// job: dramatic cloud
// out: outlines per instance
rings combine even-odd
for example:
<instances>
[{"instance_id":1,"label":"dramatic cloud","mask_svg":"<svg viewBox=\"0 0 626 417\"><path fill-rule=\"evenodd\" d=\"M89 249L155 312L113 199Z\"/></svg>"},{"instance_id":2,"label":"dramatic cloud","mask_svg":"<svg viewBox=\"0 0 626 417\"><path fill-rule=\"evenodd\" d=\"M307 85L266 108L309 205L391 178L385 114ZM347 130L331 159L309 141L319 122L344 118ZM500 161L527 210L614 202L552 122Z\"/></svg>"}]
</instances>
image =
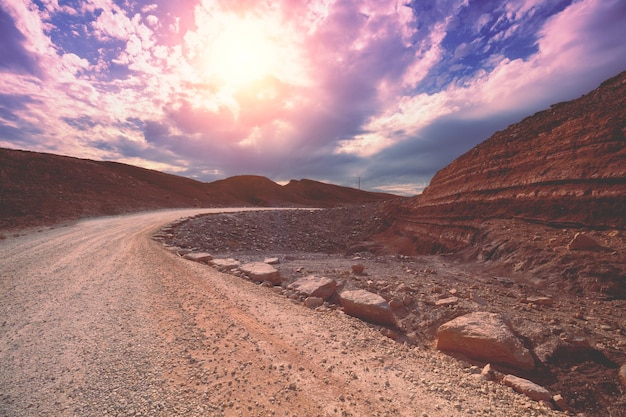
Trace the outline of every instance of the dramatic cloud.
<instances>
[{"instance_id":1,"label":"dramatic cloud","mask_svg":"<svg viewBox=\"0 0 626 417\"><path fill-rule=\"evenodd\" d=\"M626 18L626 6L622 0L562 0L488 1L448 0L421 2L362 0L287 0L267 2L198 0L188 2L89 0L55 1L0 0L0 146L130 163L209 181L244 173L265 175L276 181L309 178L356 187L359 178L363 188L414 194L420 192L436 171L496 131L555 102L575 98L626 68L626 44L622 41Z\"/></svg>"}]
</instances>

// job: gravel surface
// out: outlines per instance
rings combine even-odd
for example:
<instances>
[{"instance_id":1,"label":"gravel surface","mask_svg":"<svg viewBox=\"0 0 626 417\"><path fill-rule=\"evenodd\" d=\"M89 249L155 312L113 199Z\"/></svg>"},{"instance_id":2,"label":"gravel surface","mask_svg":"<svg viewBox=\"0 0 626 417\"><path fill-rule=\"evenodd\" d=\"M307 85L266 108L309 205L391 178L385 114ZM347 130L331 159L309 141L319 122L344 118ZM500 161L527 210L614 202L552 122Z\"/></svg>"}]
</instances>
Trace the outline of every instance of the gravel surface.
<instances>
[{"instance_id":1,"label":"gravel surface","mask_svg":"<svg viewBox=\"0 0 626 417\"><path fill-rule=\"evenodd\" d=\"M190 212L172 211L83 221L68 227L34 232L0 241L0 318L0 416L452 416L482 415L495 417L552 415L552 411L502 386L486 382L457 361L432 350L396 343L371 327L334 309L309 310L276 291L170 254L149 237L162 225Z\"/></svg>"},{"instance_id":2,"label":"gravel surface","mask_svg":"<svg viewBox=\"0 0 626 417\"><path fill-rule=\"evenodd\" d=\"M298 209L260 211L256 210L240 213L199 216L177 227L175 235L168 243L183 247L199 247L212 253L221 254L253 254L261 252L289 253L300 252L335 254L352 253L369 249L363 242L384 229L385 225L377 210L378 204L365 205L316 210Z\"/></svg>"},{"instance_id":3,"label":"gravel surface","mask_svg":"<svg viewBox=\"0 0 626 417\"><path fill-rule=\"evenodd\" d=\"M373 236L386 227L378 216L376 204L323 210L251 211L244 213L200 216L178 223L166 233L168 244L192 250L206 251L217 257L237 259L244 262L278 258L283 282L281 295L301 303L303 298L286 288L288 283L310 274L333 278L344 288L362 288L379 294L392 304L399 328L390 329L367 325L400 343L431 350L438 326L454 318L473 311L496 312L506 318L542 363L532 374L517 374L529 378L564 398L571 410L590 416L626 417L626 399L617 377L617 368L626 361L626 300L606 297L579 297L575 281L563 279L560 274L564 268L602 271L603 262L619 262L618 252L573 253L566 248L573 235L572 231L548 229L532 224L516 224L513 232L511 223L491 225L494 242L485 242L486 247L506 247L510 251L498 261L464 261L466 254L442 256L412 256L384 255L385 244ZM619 236L609 232L595 232L594 238L620 253ZM538 296L550 298L550 305L538 305L525 300ZM541 272L526 272L524 265L541 264ZM581 340L584 346L574 345L562 348L563 340ZM341 310L338 300L331 299L328 308ZM353 274L352 267L358 265L363 268L363 273ZM453 297L450 305L440 306L439 301Z\"/></svg>"}]
</instances>

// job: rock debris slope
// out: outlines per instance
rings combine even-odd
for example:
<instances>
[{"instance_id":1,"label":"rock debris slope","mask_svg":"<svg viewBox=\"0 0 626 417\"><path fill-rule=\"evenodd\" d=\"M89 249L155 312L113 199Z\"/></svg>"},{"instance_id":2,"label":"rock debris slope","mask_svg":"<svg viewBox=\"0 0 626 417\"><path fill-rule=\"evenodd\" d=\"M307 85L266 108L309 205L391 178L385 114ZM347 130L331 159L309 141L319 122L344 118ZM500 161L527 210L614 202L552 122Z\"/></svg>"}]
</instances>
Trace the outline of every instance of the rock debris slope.
<instances>
[{"instance_id":1,"label":"rock debris slope","mask_svg":"<svg viewBox=\"0 0 626 417\"><path fill-rule=\"evenodd\" d=\"M512 387L534 398L537 384L544 398L546 389L552 396L548 404L538 405L585 413L586 417L622 417L625 401L618 375L619 364L626 363L626 328L624 324L625 300L580 297L565 290L562 279L548 280L520 272L501 270L494 272L494 266L486 262L467 262L457 255L403 256L368 253L383 246L367 244L367 240L380 231L380 219L375 206L320 210L278 210L202 216L183 220L163 229L157 238L167 243L168 250L180 253L209 251L217 259L234 259L239 262L259 262L264 259L277 258L282 282L273 289L295 303L314 309L313 315L332 310L362 318L373 329L403 345L430 350L435 346L452 355L466 359L457 363L477 377L492 381L495 387L504 382L507 374L520 377L523 381L509 377L506 381L517 381ZM381 315L391 307L393 318L381 326L376 318L360 313L343 303L341 297L350 292L345 290L364 290L377 296ZM325 282L333 282L334 295L315 291ZM234 267L228 272L240 277L250 277ZM374 307L375 302L362 305L361 311ZM561 239L563 247L558 251L567 251L567 240Z\"/></svg>"},{"instance_id":2,"label":"rock debris slope","mask_svg":"<svg viewBox=\"0 0 626 417\"><path fill-rule=\"evenodd\" d=\"M383 221L393 225L377 239L398 253L428 253L455 252L484 263L491 268L502 267L506 273L524 273L527 280L540 280L558 291L565 290L578 295L601 293L604 298L626 298L626 260L624 235L626 224L626 71L600 85L597 89L573 101L557 104L497 133L465 154L437 173L422 195L409 199L391 202L384 210Z\"/></svg>"},{"instance_id":3,"label":"rock debris slope","mask_svg":"<svg viewBox=\"0 0 626 417\"><path fill-rule=\"evenodd\" d=\"M43 416L68 417L136 416L151 417L321 416L458 417L470 415L498 417L519 416L554 416L553 412L503 386L493 385L458 367L453 360L437 352L396 344L359 321L333 310L313 311L276 294L272 289L218 272L201 263L187 260L167 252L149 238L159 225L191 212L179 211L112 217L80 222L75 225L0 240L0 323L0 416L21 417Z\"/></svg>"},{"instance_id":4,"label":"rock debris slope","mask_svg":"<svg viewBox=\"0 0 626 417\"><path fill-rule=\"evenodd\" d=\"M437 173L422 195L407 201L400 201L390 207L387 216L395 222L394 229L419 240L420 249L427 251L450 250L465 247L477 239L481 232L481 222L490 219L513 219L564 227L581 227L601 230L626 228L626 99L626 71L604 82L599 88L573 101L556 104L496 133Z\"/></svg>"}]
</instances>

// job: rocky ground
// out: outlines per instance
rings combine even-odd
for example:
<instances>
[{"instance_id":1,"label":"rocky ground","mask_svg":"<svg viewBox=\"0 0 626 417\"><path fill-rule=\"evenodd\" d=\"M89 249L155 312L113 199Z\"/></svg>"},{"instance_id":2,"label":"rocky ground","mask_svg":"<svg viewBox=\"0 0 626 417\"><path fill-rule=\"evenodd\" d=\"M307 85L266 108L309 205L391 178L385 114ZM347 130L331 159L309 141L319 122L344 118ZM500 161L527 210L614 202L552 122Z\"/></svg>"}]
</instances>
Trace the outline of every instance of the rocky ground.
<instances>
[{"instance_id":1,"label":"rocky ground","mask_svg":"<svg viewBox=\"0 0 626 417\"><path fill-rule=\"evenodd\" d=\"M432 349L400 343L382 335L379 327L370 326L330 305L311 310L297 300L284 296L282 286L259 285L165 251L162 245L150 239L163 224L208 210L178 210L105 217L79 222L69 226L23 232L0 241L0 416L15 417L49 416L62 417L142 416L147 417L270 417L274 416L305 417L452 417L479 416L502 417L555 417L561 414L515 392L505 385L491 383L476 372L481 369Z\"/></svg>"},{"instance_id":2,"label":"rocky ground","mask_svg":"<svg viewBox=\"0 0 626 417\"><path fill-rule=\"evenodd\" d=\"M618 369L626 360L626 301L617 293L613 296L605 286L619 284L625 244L620 232L595 232L590 234L601 246L595 251L572 251L566 248L575 233L571 230L548 228L536 224L486 223L483 242L461 253L445 255L411 256L388 254L382 241L373 237L386 228L375 205L321 210L280 210L198 216L177 225L167 239L169 245L209 252L215 257L236 259L242 261L262 261L269 256L278 258L280 272L284 280L279 292L298 301L300 297L287 289L287 285L298 278L312 274L336 279L343 288L361 288L380 294L391 304L399 324L396 328L370 325L399 343L433 348L439 326L458 316L475 311L496 312L506 318L539 364L533 372L522 372L501 367L497 370L525 377L564 397L567 410L574 415L595 416L626 416L626 397L618 379ZM340 309L338 301L330 299L321 309ZM455 355L460 359L480 368L486 364Z\"/></svg>"}]
</instances>

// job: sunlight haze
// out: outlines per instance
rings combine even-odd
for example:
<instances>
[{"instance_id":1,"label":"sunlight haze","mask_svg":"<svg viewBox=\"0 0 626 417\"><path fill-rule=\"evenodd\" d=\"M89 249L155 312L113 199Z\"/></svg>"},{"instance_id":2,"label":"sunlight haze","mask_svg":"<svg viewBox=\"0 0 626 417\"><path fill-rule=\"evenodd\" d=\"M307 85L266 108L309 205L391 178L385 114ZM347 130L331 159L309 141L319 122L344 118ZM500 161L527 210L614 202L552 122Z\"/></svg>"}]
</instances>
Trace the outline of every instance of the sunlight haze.
<instances>
[{"instance_id":1,"label":"sunlight haze","mask_svg":"<svg viewBox=\"0 0 626 417\"><path fill-rule=\"evenodd\" d=\"M556 102L573 99L597 87L602 81L626 69L626 44L622 41L626 24L626 8L622 0L426 1L325 0L260 2L204 0L184 1L44 0L0 0L1 51L0 63L0 146L128 163L209 182L238 174L262 175L279 182L305 178L356 187L358 178L364 190L419 194L438 170L498 130Z\"/></svg>"}]
</instances>

